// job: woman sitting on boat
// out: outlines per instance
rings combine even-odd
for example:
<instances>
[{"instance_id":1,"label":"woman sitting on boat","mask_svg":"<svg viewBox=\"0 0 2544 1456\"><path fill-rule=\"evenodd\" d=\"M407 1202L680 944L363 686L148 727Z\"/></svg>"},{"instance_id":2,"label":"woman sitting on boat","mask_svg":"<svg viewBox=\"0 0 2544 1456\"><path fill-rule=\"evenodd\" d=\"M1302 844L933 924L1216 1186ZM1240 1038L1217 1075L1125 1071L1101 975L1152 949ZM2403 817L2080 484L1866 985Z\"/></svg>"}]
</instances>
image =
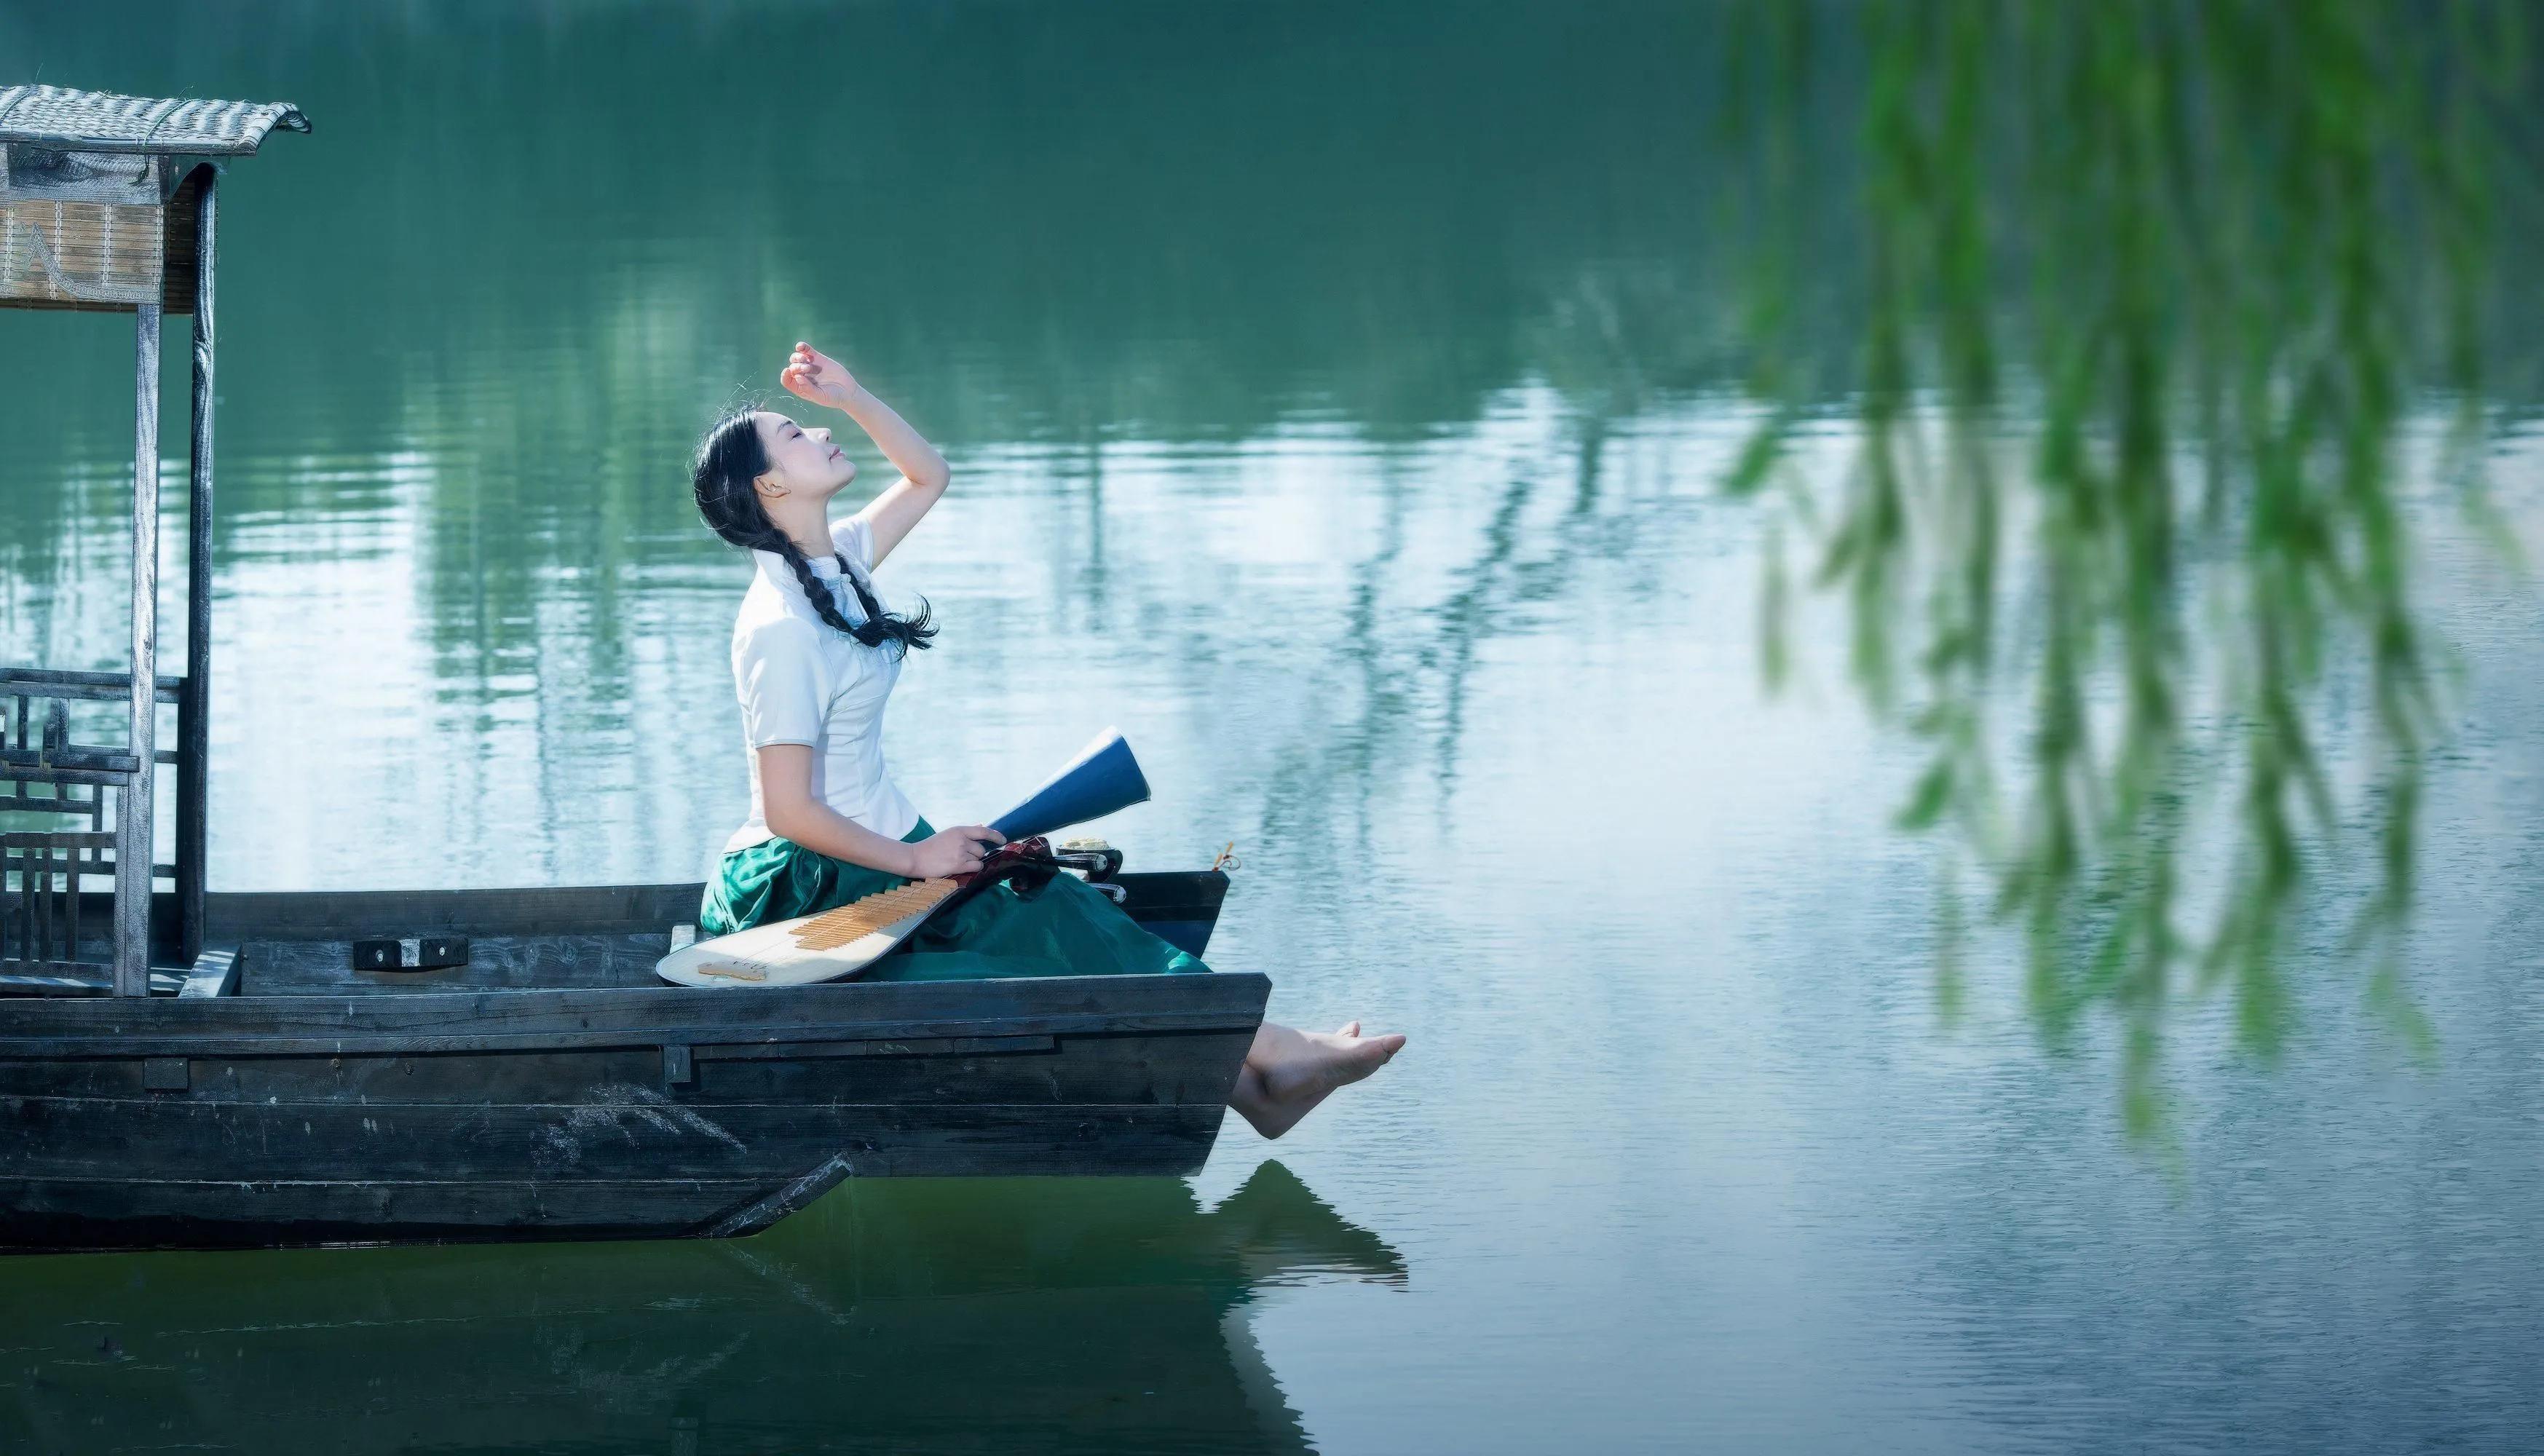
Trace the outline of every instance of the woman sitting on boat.
<instances>
[{"instance_id":1,"label":"woman sitting on boat","mask_svg":"<svg viewBox=\"0 0 2544 1456\"><path fill-rule=\"evenodd\" d=\"M799 342L779 377L796 396L848 414L903 477L853 515L833 523L828 506L858 473L828 427L808 429L776 412L741 410L717 423L700 445L693 467L694 498L707 524L728 542L751 550L758 568L736 622L732 652L752 780L752 817L729 840L701 907L700 932L710 937L828 910L912 881L973 872L1002 837L986 824L934 829L893 784L881 750L882 715L909 651L930 648L935 632L923 601L914 618L886 611L869 576L946 492L951 471L933 446L831 358ZM889 980L1207 971L1203 962L1150 933L1087 884L1063 874L1027 897L999 885L927 922L903 949L871 964L864 978ZM1404 1043L1401 1035L1362 1036L1357 1021L1332 1034L1305 1033L1266 1022L1259 1028L1230 1102L1263 1136L1279 1137L1334 1089L1369 1076Z\"/></svg>"}]
</instances>

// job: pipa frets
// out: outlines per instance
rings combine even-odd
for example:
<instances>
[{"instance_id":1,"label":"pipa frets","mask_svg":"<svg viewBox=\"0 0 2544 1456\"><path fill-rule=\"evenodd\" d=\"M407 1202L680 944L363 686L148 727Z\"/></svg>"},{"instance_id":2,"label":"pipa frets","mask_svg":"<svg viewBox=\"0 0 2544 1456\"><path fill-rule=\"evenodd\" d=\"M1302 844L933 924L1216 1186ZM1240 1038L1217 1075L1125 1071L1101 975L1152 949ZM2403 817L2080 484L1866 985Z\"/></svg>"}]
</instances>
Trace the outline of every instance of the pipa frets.
<instances>
[{"instance_id":1,"label":"pipa frets","mask_svg":"<svg viewBox=\"0 0 2544 1456\"><path fill-rule=\"evenodd\" d=\"M937 905L959 887L958 881L947 878L918 881L872 894L805 920L793 934L798 948L809 951L835 950Z\"/></svg>"}]
</instances>

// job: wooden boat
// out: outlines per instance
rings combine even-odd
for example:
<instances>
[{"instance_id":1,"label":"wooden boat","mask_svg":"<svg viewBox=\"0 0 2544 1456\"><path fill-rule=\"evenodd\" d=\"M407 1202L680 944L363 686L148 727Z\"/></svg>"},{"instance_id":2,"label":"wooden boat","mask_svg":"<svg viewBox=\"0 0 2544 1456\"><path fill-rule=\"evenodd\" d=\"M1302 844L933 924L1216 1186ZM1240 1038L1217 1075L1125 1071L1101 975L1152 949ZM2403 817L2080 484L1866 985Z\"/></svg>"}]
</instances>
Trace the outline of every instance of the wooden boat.
<instances>
[{"instance_id":1,"label":"wooden boat","mask_svg":"<svg viewBox=\"0 0 2544 1456\"><path fill-rule=\"evenodd\" d=\"M174 996L29 996L0 1003L0 1240L12 1249L277 1245L350 1241L742 1235L764 1228L848 1177L1020 1174L1191 1174L1204 1163L1270 987L1262 975L1225 973L696 990L661 984L652 967L699 902L698 884L479 891L224 894L207 895L208 933L219 944ZM1134 916L1188 950L1205 946L1227 877L1206 872L1121 876ZM468 937L470 963L438 971L351 970L351 942L383 934Z\"/></svg>"},{"instance_id":2,"label":"wooden boat","mask_svg":"<svg viewBox=\"0 0 2544 1456\"><path fill-rule=\"evenodd\" d=\"M131 312L136 320L133 661L129 674L0 667L0 824L68 818L84 827L0 830L0 1250L276 1246L313 1243L745 1235L766 1227L846 1178L978 1174L1188 1174L1204 1163L1270 988L1260 974L1143 975L702 989L662 985L652 967L695 917L700 884L333 893L208 893L202 876L209 685L214 239L219 159L253 153L272 129L309 129L296 108L0 87L0 305ZM156 672L158 344L163 312L190 310L195 318L187 672ZM1204 951L1229 881L1207 872L1118 876L1130 914L1185 950ZM356 969L355 941L465 938L466 963L427 970ZM71 703L122 704L126 741L102 747L71 741ZM175 861L152 864L157 768L177 768ZM176 750L156 747L161 707L176 708Z\"/></svg>"}]
</instances>

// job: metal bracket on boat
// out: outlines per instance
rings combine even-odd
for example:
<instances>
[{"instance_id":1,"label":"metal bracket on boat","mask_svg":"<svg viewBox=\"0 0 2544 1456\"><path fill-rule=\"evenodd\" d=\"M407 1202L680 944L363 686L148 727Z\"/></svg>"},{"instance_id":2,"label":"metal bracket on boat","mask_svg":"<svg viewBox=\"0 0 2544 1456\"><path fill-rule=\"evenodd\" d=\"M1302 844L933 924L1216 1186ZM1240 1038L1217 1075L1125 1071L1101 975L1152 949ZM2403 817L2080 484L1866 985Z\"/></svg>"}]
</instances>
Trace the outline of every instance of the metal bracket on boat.
<instances>
[{"instance_id":1,"label":"metal bracket on boat","mask_svg":"<svg viewBox=\"0 0 2544 1456\"><path fill-rule=\"evenodd\" d=\"M1078 873L1083 881L1118 906L1128 904L1128 889L1112 881L1122 869L1125 857L1122 851L1099 838L1079 838L1066 841L1049 858L1060 867Z\"/></svg>"},{"instance_id":2,"label":"metal bracket on boat","mask_svg":"<svg viewBox=\"0 0 2544 1456\"><path fill-rule=\"evenodd\" d=\"M1080 837L1063 841L1053 853L1053 858L1066 867L1082 872L1090 881L1110 881L1120 873L1125 862L1124 852L1100 837Z\"/></svg>"},{"instance_id":3,"label":"metal bracket on boat","mask_svg":"<svg viewBox=\"0 0 2544 1456\"><path fill-rule=\"evenodd\" d=\"M386 971L438 969L467 965L469 959L469 942L465 937L446 937L358 940L352 943L353 967L359 970Z\"/></svg>"}]
</instances>

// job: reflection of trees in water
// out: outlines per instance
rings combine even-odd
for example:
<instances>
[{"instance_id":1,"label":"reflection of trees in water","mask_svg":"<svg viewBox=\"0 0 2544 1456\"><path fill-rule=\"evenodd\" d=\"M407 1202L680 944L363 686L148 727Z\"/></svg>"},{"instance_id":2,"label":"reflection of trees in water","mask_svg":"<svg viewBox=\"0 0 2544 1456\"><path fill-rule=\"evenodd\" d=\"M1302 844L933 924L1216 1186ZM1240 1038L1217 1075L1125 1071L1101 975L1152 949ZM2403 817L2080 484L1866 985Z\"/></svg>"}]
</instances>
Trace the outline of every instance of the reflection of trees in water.
<instances>
[{"instance_id":1,"label":"reflection of trees in water","mask_svg":"<svg viewBox=\"0 0 2544 1456\"><path fill-rule=\"evenodd\" d=\"M577 730L632 734L621 705L648 606L627 584L732 566L696 524L680 479L688 446L711 411L802 332L824 336L956 455L986 442L1223 441L1261 436L1306 410L1387 449L1472 425L1492 400L1536 377L1572 389L1554 335L1613 337L1651 390L1701 382L1725 342L1683 277L1703 213L1682 183L1703 122L1677 60L1711 44L1707 17L1630 3L1470 8L1306 5L1209 16L1153 2L1076 13L993 6L873 6L842 17L791 8L407 13L307 4L244 28L223 4L163 6L109 38L38 12L0 17L0 46L165 94L265 94L285 82L324 129L238 169L225 268L222 513L325 518L355 488L304 468L317 455L355 466L399 448L419 455L417 564L437 670L481 706L531 696ZM40 485L64 458L116 460L128 426L94 383L119 378L119 331L78 319L0 367L30 425L0 466ZM0 518L48 545L66 536L48 493L0 499ZM772 95L821 96L820 141Z\"/></svg>"},{"instance_id":2,"label":"reflection of trees in water","mask_svg":"<svg viewBox=\"0 0 2544 1456\"><path fill-rule=\"evenodd\" d=\"M1524 392L1525 405L1549 409L1497 448L1511 454L1491 492L1459 510L1455 527L1420 518L1418 498L1445 485L1469 494L1459 469L1488 469L1498 452L1468 440L1443 464L1392 451L1379 460L1380 524L1370 552L1352 563L1333 648L1334 714L1312 716L1280 750L1252 843L1279 844L1307 828L1329 823L1365 851L1391 832L1373 803L1407 769L1420 773L1437 807L1447 809L1459 787L1478 665L1493 643L1541 634L1586 607L1630 615L1668 588L1666 566L1686 555L1671 548L1699 534L1690 497L1670 490L1666 467L1638 493L1611 489L1621 445L1619 418L1601 412L1603 390L1557 397L1543 390ZM1425 529L1465 541L1462 553L1446 566L1419 558ZM1621 565L1632 575L1621 587L1594 584L1598 571Z\"/></svg>"},{"instance_id":3,"label":"reflection of trees in water","mask_svg":"<svg viewBox=\"0 0 2544 1456\"><path fill-rule=\"evenodd\" d=\"M2352 935L2371 957L2370 1000L2419 1035L2400 982L2399 936L2411 886L2422 756L2436 728L2430 650L2413 612L2407 412L2435 397L2457 412L2437 475L2468 487L2485 432L2483 304L2493 285L2498 196L2522 174L2515 82L2524 45L2515 5L2028 5L1969 2L1866 8L1859 32L1830 36L1817 11L1791 6L1752 27L1742 72L1759 100L1744 115L1769 197L1756 305L1761 392L1780 406L1730 478L1735 491L1768 493L1817 543L1812 580L1848 602L1856 681L1932 748L1904 822L1952 825L1992 879L1994 909L2028 935L2030 1006L2053 1036L2099 1006L2125 1025L2124 1101L2133 1130L2158 1123L2154 1072L2167 1004L2185 986L2231 985L2242 1045L2267 1053L2287 1024L2280 971L2310 861L2354 833L2327 772L2328 745L2364 715L2375 772L2358 810L2384 873ZM1840 181L1813 164L1830 108L1863 122L1848 225L1859 233L1861 365L1843 404L1826 404L1795 336L1812 307L1804 236ZM2211 792L2234 804L2220 905L2189 933L2182 856ZM2009 688L2028 699L2021 768L2004 772L1995 704ZM1852 438L1841 462L1813 437L1832 417ZM1862 77L1815 56L1861 48Z\"/></svg>"},{"instance_id":4,"label":"reflection of trees in water","mask_svg":"<svg viewBox=\"0 0 2544 1456\"><path fill-rule=\"evenodd\" d=\"M0 1425L11 1449L105 1450L190 1439L268 1450L538 1449L891 1450L982 1445L1036 1449L1306 1451L1307 1438L1248 1332L1245 1307L1264 1288L1344 1278L1401 1285L1404 1264L1380 1238L1344 1222L1281 1165L1269 1162L1207 1213L1178 1180L913 1180L854 1184L766 1235L743 1242L42 1259L12 1269L10 1369L0 1373Z\"/></svg>"}]
</instances>

